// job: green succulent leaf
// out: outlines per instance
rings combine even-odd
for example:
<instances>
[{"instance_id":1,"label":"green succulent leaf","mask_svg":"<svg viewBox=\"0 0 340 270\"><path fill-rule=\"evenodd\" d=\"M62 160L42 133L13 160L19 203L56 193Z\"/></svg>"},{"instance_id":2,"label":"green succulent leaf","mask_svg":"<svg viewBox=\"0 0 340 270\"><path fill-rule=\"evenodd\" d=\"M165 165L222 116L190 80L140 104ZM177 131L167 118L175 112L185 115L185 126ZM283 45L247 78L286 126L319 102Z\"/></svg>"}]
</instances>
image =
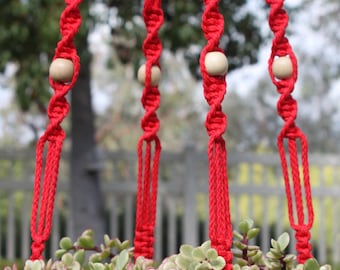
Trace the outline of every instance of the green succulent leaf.
<instances>
[{"instance_id":1,"label":"green succulent leaf","mask_svg":"<svg viewBox=\"0 0 340 270\"><path fill-rule=\"evenodd\" d=\"M192 257L191 256L193 249L193 247L191 245L183 244L185 245L181 245L180 250L180 254L184 255L188 257Z\"/></svg>"},{"instance_id":2,"label":"green succulent leaf","mask_svg":"<svg viewBox=\"0 0 340 270\"><path fill-rule=\"evenodd\" d=\"M105 266L101 263L95 262L97 263L91 263L93 262L89 263L90 270L105 270Z\"/></svg>"},{"instance_id":3,"label":"green succulent leaf","mask_svg":"<svg viewBox=\"0 0 340 270\"><path fill-rule=\"evenodd\" d=\"M283 256L282 252L279 251L279 250L272 248L270 248L270 253L271 253L277 258L281 258Z\"/></svg>"},{"instance_id":4,"label":"green succulent leaf","mask_svg":"<svg viewBox=\"0 0 340 270\"><path fill-rule=\"evenodd\" d=\"M95 253L93 254L89 257L89 261L93 263L101 262L102 260L101 254L99 253Z\"/></svg>"},{"instance_id":5,"label":"green succulent leaf","mask_svg":"<svg viewBox=\"0 0 340 270\"><path fill-rule=\"evenodd\" d=\"M218 254L216 250L212 248L211 248L207 250L206 255L209 260L214 260L218 258Z\"/></svg>"},{"instance_id":6,"label":"green succulent leaf","mask_svg":"<svg viewBox=\"0 0 340 270\"><path fill-rule=\"evenodd\" d=\"M204 260L206 257L204 251L202 247L196 247L198 248L194 248L192 251L192 257L196 260Z\"/></svg>"},{"instance_id":7,"label":"green succulent leaf","mask_svg":"<svg viewBox=\"0 0 340 270\"><path fill-rule=\"evenodd\" d=\"M247 233L247 239L249 240L254 238L259 234L260 230L259 228L251 228Z\"/></svg>"},{"instance_id":8,"label":"green succulent leaf","mask_svg":"<svg viewBox=\"0 0 340 270\"><path fill-rule=\"evenodd\" d=\"M292 254L287 254L289 255L286 255L283 259L284 262L288 263L294 261L296 258L296 256Z\"/></svg>"},{"instance_id":9,"label":"green succulent leaf","mask_svg":"<svg viewBox=\"0 0 340 270\"><path fill-rule=\"evenodd\" d=\"M246 265L248 265L248 261L244 259L241 258L237 258L236 261L236 263L240 265L242 267Z\"/></svg>"},{"instance_id":10,"label":"green succulent leaf","mask_svg":"<svg viewBox=\"0 0 340 270\"><path fill-rule=\"evenodd\" d=\"M247 245L242 243L239 241L234 241L233 244L235 247L241 250L243 250L247 249Z\"/></svg>"},{"instance_id":11,"label":"green succulent leaf","mask_svg":"<svg viewBox=\"0 0 340 270\"><path fill-rule=\"evenodd\" d=\"M175 260L175 263L182 269L188 269L190 264L192 260L190 257L183 256L179 255Z\"/></svg>"},{"instance_id":12,"label":"green succulent leaf","mask_svg":"<svg viewBox=\"0 0 340 270\"><path fill-rule=\"evenodd\" d=\"M246 235L247 235L248 232L250 228L249 224L250 225L247 220L243 220L239 223L238 228L241 234Z\"/></svg>"},{"instance_id":13,"label":"green succulent leaf","mask_svg":"<svg viewBox=\"0 0 340 270\"><path fill-rule=\"evenodd\" d=\"M79 262L80 265L83 265L85 260L85 251L84 249L80 249L76 251L73 256L75 261Z\"/></svg>"},{"instance_id":14,"label":"green succulent leaf","mask_svg":"<svg viewBox=\"0 0 340 270\"><path fill-rule=\"evenodd\" d=\"M278 246L279 246L281 251L284 251L287 247L289 245L290 239L289 235L286 231L285 233L281 234L278 239L277 242Z\"/></svg>"},{"instance_id":15,"label":"green succulent leaf","mask_svg":"<svg viewBox=\"0 0 340 270\"><path fill-rule=\"evenodd\" d=\"M280 248L276 240L275 239L271 239L271 246L275 249L279 250L280 252Z\"/></svg>"},{"instance_id":16,"label":"green succulent leaf","mask_svg":"<svg viewBox=\"0 0 340 270\"><path fill-rule=\"evenodd\" d=\"M197 265L195 268L195 270L208 270L212 269L210 264L209 263L205 261L205 262L202 263Z\"/></svg>"},{"instance_id":17,"label":"green succulent leaf","mask_svg":"<svg viewBox=\"0 0 340 270\"><path fill-rule=\"evenodd\" d=\"M214 270L215 269L223 269L226 264L225 260L220 256L219 256L215 259L210 261L210 263Z\"/></svg>"},{"instance_id":18,"label":"green succulent leaf","mask_svg":"<svg viewBox=\"0 0 340 270\"><path fill-rule=\"evenodd\" d=\"M122 250L122 252L118 255L116 265L116 269L119 270L123 270L124 268L127 264L129 260L129 254L127 250Z\"/></svg>"},{"instance_id":19,"label":"green succulent leaf","mask_svg":"<svg viewBox=\"0 0 340 270\"><path fill-rule=\"evenodd\" d=\"M64 249L58 249L57 251L56 249L55 255L57 259L59 259L68 251Z\"/></svg>"},{"instance_id":20,"label":"green succulent leaf","mask_svg":"<svg viewBox=\"0 0 340 270\"><path fill-rule=\"evenodd\" d=\"M319 264L315 258L311 258L307 260L304 264L304 265L303 269L306 270L319 270L320 267Z\"/></svg>"},{"instance_id":21,"label":"green succulent leaf","mask_svg":"<svg viewBox=\"0 0 340 270\"><path fill-rule=\"evenodd\" d=\"M262 259L263 255L262 251L258 250L256 254L257 255L252 256L254 257L252 258L255 263L260 263L260 262Z\"/></svg>"},{"instance_id":22,"label":"green succulent leaf","mask_svg":"<svg viewBox=\"0 0 340 270\"><path fill-rule=\"evenodd\" d=\"M205 250L207 250L211 248L211 241L209 240L207 241L206 241L203 243L202 243L201 247Z\"/></svg>"},{"instance_id":23,"label":"green succulent leaf","mask_svg":"<svg viewBox=\"0 0 340 270\"><path fill-rule=\"evenodd\" d=\"M238 231L234 230L233 232L233 236L237 239L241 241L243 240L243 235L241 235Z\"/></svg>"},{"instance_id":24,"label":"green succulent leaf","mask_svg":"<svg viewBox=\"0 0 340 270\"><path fill-rule=\"evenodd\" d=\"M71 255L73 254L67 253L66 253L62 256L61 261L67 266L71 266L74 260L73 256Z\"/></svg>"},{"instance_id":25,"label":"green succulent leaf","mask_svg":"<svg viewBox=\"0 0 340 270\"><path fill-rule=\"evenodd\" d=\"M269 260L279 260L281 257L281 255L277 255L273 254L274 253L270 251L270 252L267 253L266 256Z\"/></svg>"},{"instance_id":26,"label":"green succulent leaf","mask_svg":"<svg viewBox=\"0 0 340 270\"><path fill-rule=\"evenodd\" d=\"M72 248L73 246L71 239L72 238L67 237L64 237L60 240L59 245L62 250L63 249L68 250Z\"/></svg>"},{"instance_id":27,"label":"green succulent leaf","mask_svg":"<svg viewBox=\"0 0 340 270\"><path fill-rule=\"evenodd\" d=\"M251 251L256 250L260 250L260 247L255 245L249 245L248 244L247 249Z\"/></svg>"},{"instance_id":28,"label":"green succulent leaf","mask_svg":"<svg viewBox=\"0 0 340 270\"><path fill-rule=\"evenodd\" d=\"M128 249L130 246L130 241L128 240L127 240L123 241L123 243L121 245L122 248L124 249Z\"/></svg>"},{"instance_id":29,"label":"green succulent leaf","mask_svg":"<svg viewBox=\"0 0 340 270\"><path fill-rule=\"evenodd\" d=\"M236 264L233 265L233 270L241 270L241 269L240 265Z\"/></svg>"},{"instance_id":30,"label":"green succulent leaf","mask_svg":"<svg viewBox=\"0 0 340 270\"><path fill-rule=\"evenodd\" d=\"M94 241L93 237L89 236L81 236L78 240L78 245L83 248L85 249L89 248L93 248L95 244L94 245Z\"/></svg>"}]
</instances>

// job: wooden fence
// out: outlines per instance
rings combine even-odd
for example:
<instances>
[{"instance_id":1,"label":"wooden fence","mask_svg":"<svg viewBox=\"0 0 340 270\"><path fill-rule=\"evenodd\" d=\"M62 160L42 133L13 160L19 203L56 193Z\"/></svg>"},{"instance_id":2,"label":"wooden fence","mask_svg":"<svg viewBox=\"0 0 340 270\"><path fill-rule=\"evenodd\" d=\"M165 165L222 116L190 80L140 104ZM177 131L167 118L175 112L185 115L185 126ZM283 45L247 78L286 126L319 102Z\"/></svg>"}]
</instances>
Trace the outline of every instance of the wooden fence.
<instances>
[{"instance_id":1,"label":"wooden fence","mask_svg":"<svg viewBox=\"0 0 340 270\"><path fill-rule=\"evenodd\" d=\"M181 243L198 244L207 239L208 210L207 191L207 160L205 151L200 151L189 146L179 153L162 152L161 162L155 250L157 259L176 252ZM260 237L256 240L266 252L269 248L270 237L275 237L287 230L293 238L293 233L289 228L282 176L277 153L263 155L244 153L228 153L228 163L230 180L231 214L234 225L244 218L251 217L261 229ZM34 151L26 152L0 151L0 257L10 259L28 257L30 244L29 221L34 168ZM310 165L315 212L315 225L312 231L312 242L314 246L314 255L322 262L340 263L340 227L339 223L340 211L340 157L333 155L310 155ZM107 233L112 236L117 236L122 239L133 239L136 180L136 153L122 151L105 153L102 161L101 182L106 205ZM67 158L63 158L60 170L60 177L53 223L53 232L47 248L48 252L55 249L61 236L72 234L67 183L69 179ZM294 242L288 247L294 253Z\"/></svg>"}]
</instances>

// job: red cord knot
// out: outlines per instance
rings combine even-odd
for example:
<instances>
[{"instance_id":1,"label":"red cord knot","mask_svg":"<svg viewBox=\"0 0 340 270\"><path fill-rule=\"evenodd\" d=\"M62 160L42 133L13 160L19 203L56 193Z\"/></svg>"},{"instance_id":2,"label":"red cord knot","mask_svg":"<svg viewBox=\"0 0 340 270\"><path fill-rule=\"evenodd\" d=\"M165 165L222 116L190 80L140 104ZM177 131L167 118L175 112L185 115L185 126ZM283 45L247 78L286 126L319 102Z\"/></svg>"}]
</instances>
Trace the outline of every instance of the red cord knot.
<instances>
[{"instance_id":1,"label":"red cord knot","mask_svg":"<svg viewBox=\"0 0 340 270\"><path fill-rule=\"evenodd\" d=\"M226 263L226 269L232 269L228 266L232 266L232 260L233 256L231 250L231 242L229 243L227 239L223 238L221 238L211 239L212 247L216 249L219 256L223 257Z\"/></svg>"},{"instance_id":2,"label":"red cord knot","mask_svg":"<svg viewBox=\"0 0 340 270\"><path fill-rule=\"evenodd\" d=\"M299 263L303 263L308 259L313 257L312 252L312 246L309 241L310 241L311 235L309 230L309 226L301 225L296 228L296 232L295 236L297 241L296 244L296 250L298 254L297 259Z\"/></svg>"},{"instance_id":3,"label":"red cord knot","mask_svg":"<svg viewBox=\"0 0 340 270\"><path fill-rule=\"evenodd\" d=\"M45 244L43 240L42 239L38 239L38 241L33 241L32 245L31 246L32 253L30 259L33 260L38 260L42 259L42 254L44 250L45 246Z\"/></svg>"},{"instance_id":4,"label":"red cord knot","mask_svg":"<svg viewBox=\"0 0 340 270\"><path fill-rule=\"evenodd\" d=\"M215 138L219 138L224 134L226 127L227 123L226 116L222 111L212 111L208 113L206 121L206 128L209 135L210 136Z\"/></svg>"},{"instance_id":5,"label":"red cord knot","mask_svg":"<svg viewBox=\"0 0 340 270\"><path fill-rule=\"evenodd\" d=\"M154 230L153 226L142 226L141 228L137 228L135 232L135 238L134 242L135 250L134 249L135 258L137 258L140 256L142 256L149 259L152 259L153 255L154 235Z\"/></svg>"}]
</instances>

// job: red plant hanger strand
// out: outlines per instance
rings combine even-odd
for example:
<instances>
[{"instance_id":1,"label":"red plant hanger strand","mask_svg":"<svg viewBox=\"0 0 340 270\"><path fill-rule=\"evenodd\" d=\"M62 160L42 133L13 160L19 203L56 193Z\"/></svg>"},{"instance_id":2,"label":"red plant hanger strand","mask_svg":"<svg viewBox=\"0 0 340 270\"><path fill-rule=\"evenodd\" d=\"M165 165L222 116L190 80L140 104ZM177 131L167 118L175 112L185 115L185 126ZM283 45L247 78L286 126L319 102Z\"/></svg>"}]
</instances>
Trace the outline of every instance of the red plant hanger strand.
<instances>
[{"instance_id":1,"label":"red plant hanger strand","mask_svg":"<svg viewBox=\"0 0 340 270\"><path fill-rule=\"evenodd\" d=\"M228 176L226 162L227 156L225 142L223 137L227 124L226 116L222 111L221 104L226 93L226 83L225 76L212 76L208 74L205 65L205 58L208 52L220 51L219 42L224 30L224 20L222 15L218 9L219 0L204 0L205 7L202 19L202 29L208 44L203 49L200 58L200 65L203 81L204 95L210 107L206 120L206 128L209 136L208 149L209 171L209 209L210 213L209 228L209 236L211 240L212 247L216 248L220 256L224 257L227 263L226 269L232 269L232 255L231 251L232 239L232 227L230 218Z\"/></svg>"},{"instance_id":2,"label":"red plant hanger strand","mask_svg":"<svg viewBox=\"0 0 340 270\"><path fill-rule=\"evenodd\" d=\"M160 103L160 94L157 86L151 84L151 70L152 66L159 66L159 59L161 54L162 48L161 42L158 36L158 32L163 22L163 14L160 0L144 0L143 16L147 31L147 35L143 45L143 49L146 59L145 83L141 101L145 110L145 114L141 121L141 125L144 132L140 138L138 144L138 181L137 196L136 223L134 244L135 248L134 253L135 258L142 256L151 259L153 256L154 233L156 214L158 171L161 148L160 141L157 134L160 125L156 113Z\"/></svg>"},{"instance_id":3,"label":"red plant hanger strand","mask_svg":"<svg viewBox=\"0 0 340 270\"><path fill-rule=\"evenodd\" d=\"M313 246L309 243L310 237L310 230L312 226L314 217L311 191L309 175L308 154L308 142L306 137L302 130L296 125L295 121L297 114L297 103L291 95L297 78L297 61L288 40L285 36L285 29L288 24L288 16L286 12L283 8L283 0L266 0L270 6L269 23L270 27L274 34L274 38L272 44L272 52L269 61L269 72L272 80L277 89L278 93L281 95L277 104L278 113L284 121L284 125L278 136L278 148L281 160L283 174L287 198L289 217L291 226L296 232L296 248L298 255L298 262L303 263L308 259L313 257L311 251ZM293 72L292 76L281 80L276 78L273 72L273 63L277 57L286 57L290 58L293 68ZM301 144L302 180L300 174L300 170L298 154L298 141ZM286 157L285 141L287 141L290 163L291 177L290 175ZM304 209L305 204L307 208L307 213ZM305 196L303 198L303 188Z\"/></svg>"},{"instance_id":4,"label":"red plant hanger strand","mask_svg":"<svg viewBox=\"0 0 340 270\"><path fill-rule=\"evenodd\" d=\"M60 125L70 109L65 96L74 85L78 76L80 67L79 60L74 43L74 37L78 30L81 24L81 16L78 7L82 0L64 1L67 5L60 18L60 29L62 37L56 48L54 58L63 58L71 60L73 63L74 72L71 82L67 84L53 81L50 77L50 84L54 91L54 95L51 98L48 108L48 113L49 123L44 133L39 140L36 149L36 162L34 188L33 196L31 222L31 235L33 242L31 248L32 252L31 256L31 260L41 259L44 248L44 243L48 240L51 230L55 196L57 184L60 157L65 134ZM47 153L44 161L44 149Z\"/></svg>"}]
</instances>

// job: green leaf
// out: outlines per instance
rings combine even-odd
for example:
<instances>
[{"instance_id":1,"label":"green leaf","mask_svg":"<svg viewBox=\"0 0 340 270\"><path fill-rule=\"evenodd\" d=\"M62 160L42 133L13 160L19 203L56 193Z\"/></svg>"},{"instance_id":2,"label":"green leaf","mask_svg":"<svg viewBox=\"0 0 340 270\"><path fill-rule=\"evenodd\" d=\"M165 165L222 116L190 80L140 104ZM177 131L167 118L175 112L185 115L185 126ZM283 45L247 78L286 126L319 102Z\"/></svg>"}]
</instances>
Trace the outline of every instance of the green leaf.
<instances>
[{"instance_id":1,"label":"green leaf","mask_svg":"<svg viewBox=\"0 0 340 270\"><path fill-rule=\"evenodd\" d=\"M297 257L293 254L289 254L287 255L283 258L283 259L284 262L288 263L295 260L296 258Z\"/></svg>"},{"instance_id":2,"label":"green leaf","mask_svg":"<svg viewBox=\"0 0 340 270\"><path fill-rule=\"evenodd\" d=\"M191 257L191 254L193 250L193 247L191 245L183 244L185 245L181 245L180 250L180 254L182 254L186 256Z\"/></svg>"},{"instance_id":3,"label":"green leaf","mask_svg":"<svg viewBox=\"0 0 340 270\"><path fill-rule=\"evenodd\" d=\"M234 264L233 267L233 269L231 270L241 270L241 268L238 264Z\"/></svg>"},{"instance_id":4,"label":"green leaf","mask_svg":"<svg viewBox=\"0 0 340 270\"><path fill-rule=\"evenodd\" d=\"M253 228L249 230L247 234L247 239L249 240L254 238L259 234L260 230L259 228Z\"/></svg>"},{"instance_id":5,"label":"green leaf","mask_svg":"<svg viewBox=\"0 0 340 270\"><path fill-rule=\"evenodd\" d=\"M209 240L207 241L206 241L203 243L202 243L201 247L205 250L207 250L211 248L211 241Z\"/></svg>"},{"instance_id":6,"label":"green leaf","mask_svg":"<svg viewBox=\"0 0 340 270\"><path fill-rule=\"evenodd\" d=\"M81 236L78 240L78 245L82 248L86 249L91 248L93 248L95 244L94 245L94 241L93 237L89 236Z\"/></svg>"},{"instance_id":7,"label":"green leaf","mask_svg":"<svg viewBox=\"0 0 340 270\"><path fill-rule=\"evenodd\" d=\"M68 251L63 249L58 249L57 251L56 249L55 255L57 259L59 259Z\"/></svg>"},{"instance_id":8,"label":"green leaf","mask_svg":"<svg viewBox=\"0 0 340 270\"><path fill-rule=\"evenodd\" d=\"M279 246L281 251L284 251L287 247L289 245L290 239L289 235L286 231L285 233L281 234L278 239L277 242L277 243Z\"/></svg>"},{"instance_id":9,"label":"green leaf","mask_svg":"<svg viewBox=\"0 0 340 270\"><path fill-rule=\"evenodd\" d=\"M218 258L218 254L216 250L212 248L210 248L206 253L206 255L209 260L213 260Z\"/></svg>"},{"instance_id":10,"label":"green leaf","mask_svg":"<svg viewBox=\"0 0 340 270\"><path fill-rule=\"evenodd\" d=\"M59 245L62 250L63 249L68 250L72 248L73 246L71 239L72 238L67 237L64 237L60 240Z\"/></svg>"},{"instance_id":11,"label":"green leaf","mask_svg":"<svg viewBox=\"0 0 340 270\"><path fill-rule=\"evenodd\" d=\"M226 264L225 260L220 256L219 257L211 261L210 260L211 267L212 265L214 269L220 269L224 268L224 267Z\"/></svg>"},{"instance_id":12,"label":"green leaf","mask_svg":"<svg viewBox=\"0 0 340 270\"><path fill-rule=\"evenodd\" d=\"M122 242L121 247L124 249L126 249L130 247L130 241L128 240L126 240Z\"/></svg>"},{"instance_id":13,"label":"green leaf","mask_svg":"<svg viewBox=\"0 0 340 270\"><path fill-rule=\"evenodd\" d=\"M247 235L248 232L250 228L249 223L248 224L247 220L243 220L239 223L238 228L241 234L246 235Z\"/></svg>"},{"instance_id":14,"label":"green leaf","mask_svg":"<svg viewBox=\"0 0 340 270\"><path fill-rule=\"evenodd\" d=\"M236 263L240 265L242 267L246 265L248 265L248 261L241 258L237 258L236 261Z\"/></svg>"},{"instance_id":15,"label":"green leaf","mask_svg":"<svg viewBox=\"0 0 340 270\"><path fill-rule=\"evenodd\" d=\"M260 247L255 245L249 245L248 244L247 249L252 251L255 250L260 250Z\"/></svg>"},{"instance_id":16,"label":"green leaf","mask_svg":"<svg viewBox=\"0 0 340 270\"><path fill-rule=\"evenodd\" d=\"M247 245L242 243L239 241L234 241L233 244L235 247L241 250L243 250L247 249Z\"/></svg>"},{"instance_id":17,"label":"green leaf","mask_svg":"<svg viewBox=\"0 0 340 270\"><path fill-rule=\"evenodd\" d=\"M74 260L72 254L68 253L65 253L62 257L61 259L63 263L67 266L71 266Z\"/></svg>"},{"instance_id":18,"label":"green leaf","mask_svg":"<svg viewBox=\"0 0 340 270\"><path fill-rule=\"evenodd\" d=\"M192 260L190 257L183 256L179 255L175 260L175 263L182 269L188 269L189 266Z\"/></svg>"},{"instance_id":19,"label":"green leaf","mask_svg":"<svg viewBox=\"0 0 340 270\"><path fill-rule=\"evenodd\" d=\"M304 264L304 265L303 269L306 270L319 270L320 267L316 259L315 258L311 258L307 260Z\"/></svg>"},{"instance_id":20,"label":"green leaf","mask_svg":"<svg viewBox=\"0 0 340 270\"><path fill-rule=\"evenodd\" d=\"M126 265L127 265L129 258L129 254L127 250L123 250L118 256L117 258L116 267L117 270L123 270Z\"/></svg>"},{"instance_id":21,"label":"green leaf","mask_svg":"<svg viewBox=\"0 0 340 270\"><path fill-rule=\"evenodd\" d=\"M80 249L76 251L73 256L75 261L79 262L80 265L83 265L85 260L85 251L84 249Z\"/></svg>"},{"instance_id":22,"label":"green leaf","mask_svg":"<svg viewBox=\"0 0 340 270\"><path fill-rule=\"evenodd\" d=\"M197 260L204 260L206 257L204 253L204 251L202 247L197 247L193 249L192 252L192 257Z\"/></svg>"},{"instance_id":23,"label":"green leaf","mask_svg":"<svg viewBox=\"0 0 340 270\"><path fill-rule=\"evenodd\" d=\"M243 240L243 237L238 231L234 230L233 232L233 236L237 239L241 241Z\"/></svg>"},{"instance_id":24,"label":"green leaf","mask_svg":"<svg viewBox=\"0 0 340 270\"><path fill-rule=\"evenodd\" d=\"M257 263L261 261L262 259L263 254L262 251L258 250L256 255L252 258L255 263Z\"/></svg>"},{"instance_id":25,"label":"green leaf","mask_svg":"<svg viewBox=\"0 0 340 270\"><path fill-rule=\"evenodd\" d=\"M105 246L110 247L111 242L113 242L109 236L110 235L105 234L104 237L104 242Z\"/></svg>"}]
</instances>

